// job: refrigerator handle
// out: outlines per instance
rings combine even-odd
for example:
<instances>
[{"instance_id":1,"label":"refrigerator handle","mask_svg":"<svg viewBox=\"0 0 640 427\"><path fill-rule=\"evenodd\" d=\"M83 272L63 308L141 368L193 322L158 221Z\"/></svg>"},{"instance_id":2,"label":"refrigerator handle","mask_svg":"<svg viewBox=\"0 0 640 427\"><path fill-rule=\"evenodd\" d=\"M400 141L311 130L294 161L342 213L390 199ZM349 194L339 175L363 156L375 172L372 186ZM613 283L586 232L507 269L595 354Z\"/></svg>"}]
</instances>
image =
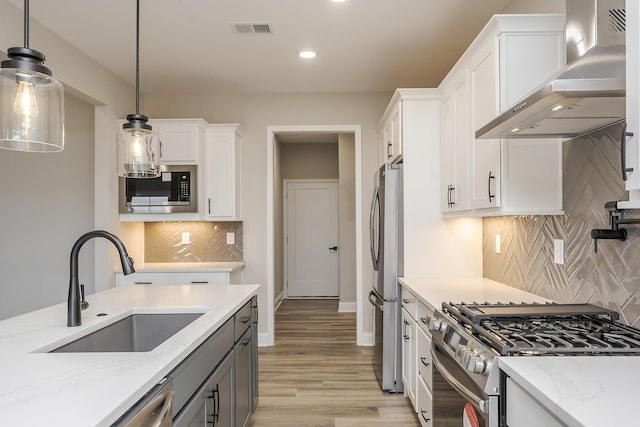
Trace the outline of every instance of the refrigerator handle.
<instances>
[{"instance_id":1,"label":"refrigerator handle","mask_svg":"<svg viewBox=\"0 0 640 427\"><path fill-rule=\"evenodd\" d=\"M371 290L369 294L369 298L370 303L380 310L382 311L384 302L376 294L375 291Z\"/></svg>"},{"instance_id":2,"label":"refrigerator handle","mask_svg":"<svg viewBox=\"0 0 640 427\"><path fill-rule=\"evenodd\" d=\"M373 196L372 201L370 212L370 224L369 230L370 244L370 248L373 265L376 272L378 270L379 250L379 245L377 244L379 241L379 236L376 236L379 227L376 227L375 220L375 209L377 204L379 207L379 187L376 186Z\"/></svg>"}]
</instances>

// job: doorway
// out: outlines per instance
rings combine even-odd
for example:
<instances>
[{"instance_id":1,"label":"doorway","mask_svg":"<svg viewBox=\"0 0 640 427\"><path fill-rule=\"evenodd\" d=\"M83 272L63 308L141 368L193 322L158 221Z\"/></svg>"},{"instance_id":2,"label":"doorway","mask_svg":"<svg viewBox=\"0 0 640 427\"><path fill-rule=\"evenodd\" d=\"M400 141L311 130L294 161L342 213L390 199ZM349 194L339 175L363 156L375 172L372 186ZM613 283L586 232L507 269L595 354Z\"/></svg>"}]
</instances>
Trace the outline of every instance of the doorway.
<instances>
[{"instance_id":1,"label":"doorway","mask_svg":"<svg viewBox=\"0 0 640 427\"><path fill-rule=\"evenodd\" d=\"M298 181L284 180L285 201L284 211L284 276L286 297L338 297L340 292L339 285L338 226L338 181Z\"/></svg>"},{"instance_id":2,"label":"doorway","mask_svg":"<svg viewBox=\"0 0 640 427\"><path fill-rule=\"evenodd\" d=\"M275 338L275 311L283 296L280 294L281 280L283 276L282 263L278 257L284 255L282 222L283 208L283 189L280 160L280 143L278 139L284 135L317 135L330 133L350 136L352 155L350 161L353 172L348 184L353 188L350 194L353 207L347 227L353 237L350 237L348 242L351 247L340 254L349 253L353 254L353 261L349 262L353 270L353 278L345 282L350 284L353 296L349 303L344 305L339 301L340 311L356 311L357 345L369 345L368 338L364 337L363 284L362 213L362 181L361 176L362 162L361 127L357 125L314 125L312 126L268 126L267 131L267 254L266 314L267 332L259 336L260 345L273 345ZM349 235L341 229L340 236ZM341 248L345 246L342 242L337 245ZM342 198L338 204L342 207Z\"/></svg>"}]
</instances>

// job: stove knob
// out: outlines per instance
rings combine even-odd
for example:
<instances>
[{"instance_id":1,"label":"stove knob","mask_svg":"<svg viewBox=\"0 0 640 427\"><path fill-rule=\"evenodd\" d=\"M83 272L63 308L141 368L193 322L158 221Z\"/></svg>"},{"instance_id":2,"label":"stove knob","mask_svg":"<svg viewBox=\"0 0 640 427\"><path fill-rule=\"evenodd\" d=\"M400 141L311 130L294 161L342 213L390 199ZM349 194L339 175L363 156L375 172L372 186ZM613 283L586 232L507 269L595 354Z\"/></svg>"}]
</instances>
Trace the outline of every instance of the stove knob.
<instances>
[{"instance_id":1,"label":"stove knob","mask_svg":"<svg viewBox=\"0 0 640 427\"><path fill-rule=\"evenodd\" d=\"M487 365L485 357L481 355L475 354L477 355L470 356L468 361L466 365L468 370L476 374L482 374L486 372Z\"/></svg>"},{"instance_id":2,"label":"stove knob","mask_svg":"<svg viewBox=\"0 0 640 427\"><path fill-rule=\"evenodd\" d=\"M434 318L436 317L431 317L429 321L429 330L439 332L445 333L448 327L448 326L442 319Z\"/></svg>"},{"instance_id":3,"label":"stove knob","mask_svg":"<svg viewBox=\"0 0 640 427\"><path fill-rule=\"evenodd\" d=\"M461 344L460 343L456 349L455 357L460 361L462 360L463 356L465 353L470 351L470 349L468 346Z\"/></svg>"}]
</instances>

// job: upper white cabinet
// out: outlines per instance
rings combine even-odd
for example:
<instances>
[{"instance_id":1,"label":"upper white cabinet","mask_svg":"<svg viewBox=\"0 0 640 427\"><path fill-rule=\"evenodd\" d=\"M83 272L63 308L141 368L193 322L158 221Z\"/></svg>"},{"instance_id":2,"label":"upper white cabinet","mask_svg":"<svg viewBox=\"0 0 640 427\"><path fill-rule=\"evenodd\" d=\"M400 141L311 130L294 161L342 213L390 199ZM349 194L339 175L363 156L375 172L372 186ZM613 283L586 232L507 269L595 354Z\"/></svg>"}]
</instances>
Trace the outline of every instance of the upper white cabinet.
<instances>
[{"instance_id":1,"label":"upper white cabinet","mask_svg":"<svg viewBox=\"0 0 640 427\"><path fill-rule=\"evenodd\" d=\"M208 126L206 133L205 154L205 192L203 213L206 220L227 221L240 221L240 147L243 130L240 124L217 124Z\"/></svg>"},{"instance_id":2,"label":"upper white cabinet","mask_svg":"<svg viewBox=\"0 0 640 427\"><path fill-rule=\"evenodd\" d=\"M623 154L625 161L626 173L620 173L627 176L626 189L630 191L629 199L634 201L629 204L629 208L637 208L640 200L640 82L637 77L640 72L640 4L635 0L626 0L626 76L636 76L636 78L626 78L626 107L627 127L625 131L629 133L621 139L625 144Z\"/></svg>"},{"instance_id":3,"label":"upper white cabinet","mask_svg":"<svg viewBox=\"0 0 640 427\"><path fill-rule=\"evenodd\" d=\"M443 155L442 212L461 215L562 214L562 141L558 139L495 140L485 139L475 140L475 131L522 98L541 84L564 65L564 15L496 15L488 23L444 80L439 88L443 95Z\"/></svg>"},{"instance_id":4,"label":"upper white cabinet","mask_svg":"<svg viewBox=\"0 0 640 427\"><path fill-rule=\"evenodd\" d=\"M160 164L198 164L199 160L199 155L204 138L207 123L201 119L156 119L148 121L157 133L160 144Z\"/></svg>"},{"instance_id":5,"label":"upper white cabinet","mask_svg":"<svg viewBox=\"0 0 640 427\"><path fill-rule=\"evenodd\" d=\"M395 163L402 159L402 132L401 127L402 123L401 116L402 102L400 99L396 102L392 101L384 115L378 130L380 138L381 164L388 163Z\"/></svg>"}]
</instances>

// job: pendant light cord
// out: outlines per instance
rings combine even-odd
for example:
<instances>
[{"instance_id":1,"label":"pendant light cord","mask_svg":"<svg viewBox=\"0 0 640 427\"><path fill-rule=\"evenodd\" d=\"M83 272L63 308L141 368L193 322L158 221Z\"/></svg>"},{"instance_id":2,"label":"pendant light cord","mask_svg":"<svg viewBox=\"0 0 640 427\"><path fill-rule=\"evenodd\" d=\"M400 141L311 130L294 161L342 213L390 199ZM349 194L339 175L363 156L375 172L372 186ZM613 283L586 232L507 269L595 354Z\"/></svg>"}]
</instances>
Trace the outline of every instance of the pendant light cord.
<instances>
[{"instance_id":1,"label":"pendant light cord","mask_svg":"<svg viewBox=\"0 0 640 427\"><path fill-rule=\"evenodd\" d=\"M24 3L24 46L25 48L29 48L29 0L25 0Z\"/></svg>"},{"instance_id":2,"label":"pendant light cord","mask_svg":"<svg viewBox=\"0 0 640 427\"><path fill-rule=\"evenodd\" d=\"M139 26L140 4L140 0L137 0L136 19L136 114L139 115L139 56Z\"/></svg>"}]
</instances>

